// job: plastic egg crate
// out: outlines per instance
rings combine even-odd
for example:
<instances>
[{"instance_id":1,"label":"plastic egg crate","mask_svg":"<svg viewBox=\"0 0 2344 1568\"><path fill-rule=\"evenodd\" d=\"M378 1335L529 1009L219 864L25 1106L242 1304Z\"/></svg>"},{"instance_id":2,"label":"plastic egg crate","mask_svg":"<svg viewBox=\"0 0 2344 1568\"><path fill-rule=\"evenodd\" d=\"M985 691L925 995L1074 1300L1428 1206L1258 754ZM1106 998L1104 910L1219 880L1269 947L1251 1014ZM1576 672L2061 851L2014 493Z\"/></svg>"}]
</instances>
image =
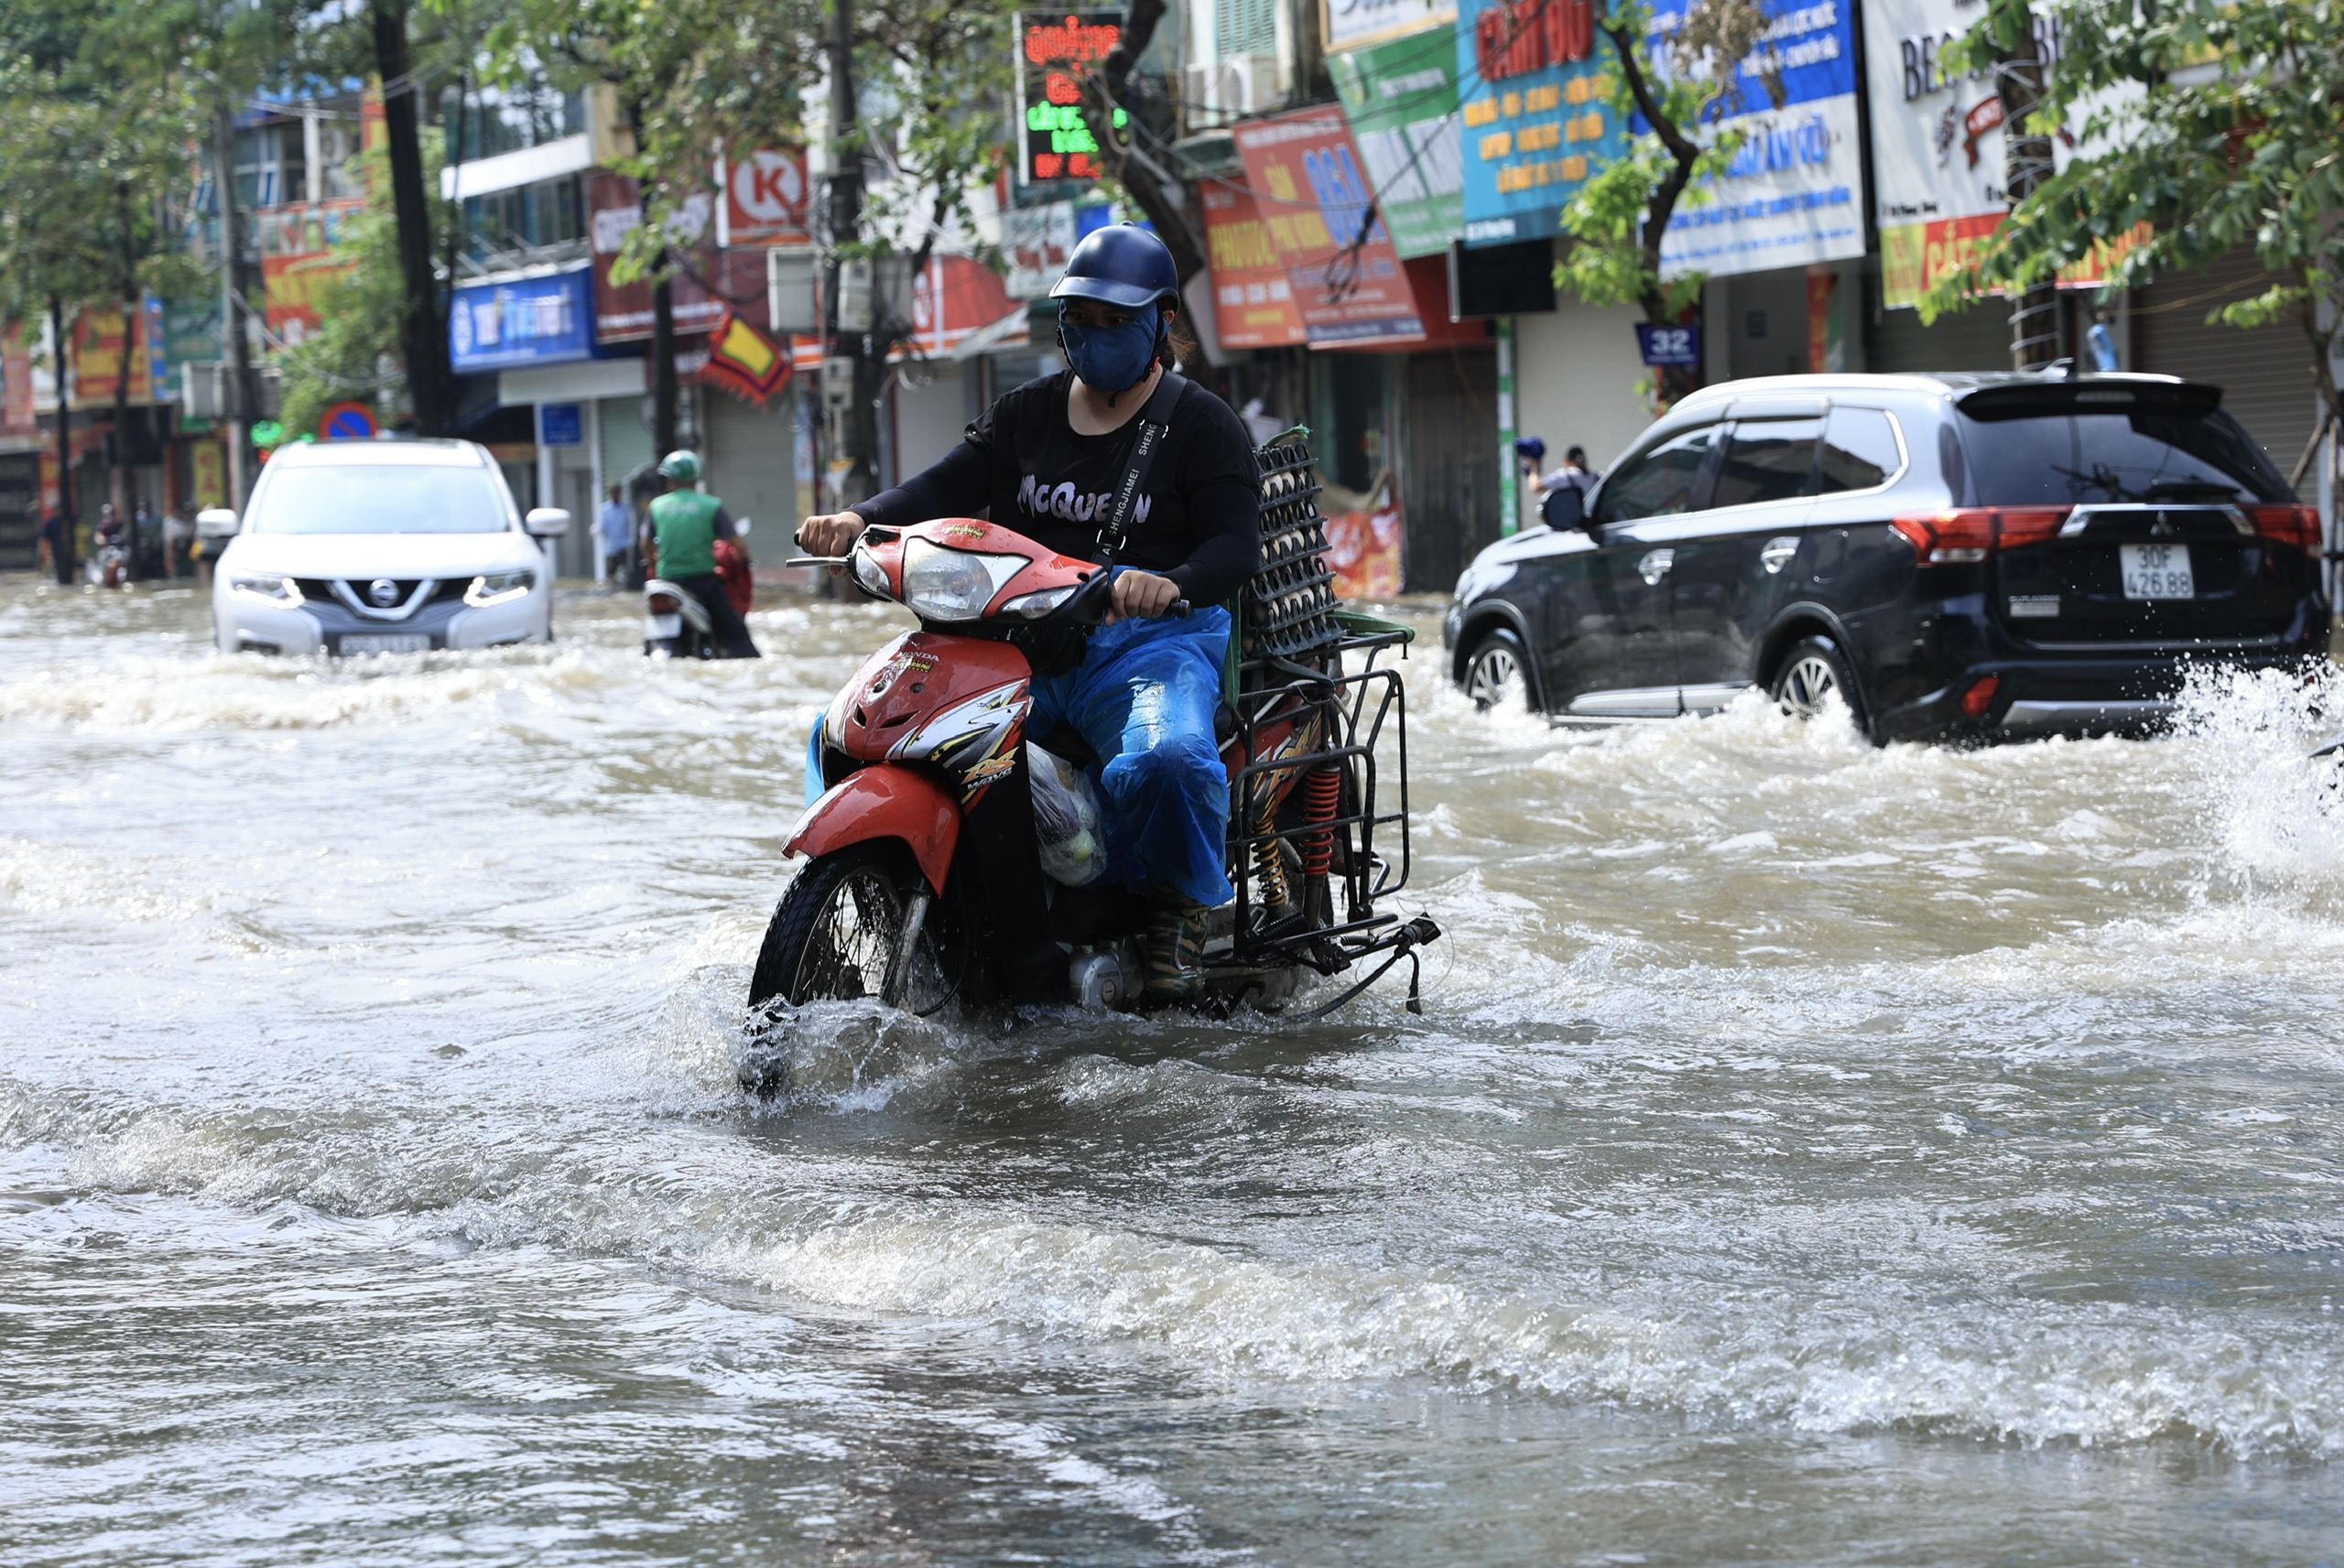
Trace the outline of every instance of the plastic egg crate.
<instances>
[{"instance_id":1,"label":"plastic egg crate","mask_svg":"<svg viewBox=\"0 0 2344 1568\"><path fill-rule=\"evenodd\" d=\"M1243 654L1249 657L1299 654L1332 643L1339 634L1328 614L1337 604L1325 558L1328 544L1314 498L1320 492L1312 455L1307 446L1296 441L1257 449L1256 458L1262 472L1261 541L1262 562L1244 594Z\"/></svg>"}]
</instances>

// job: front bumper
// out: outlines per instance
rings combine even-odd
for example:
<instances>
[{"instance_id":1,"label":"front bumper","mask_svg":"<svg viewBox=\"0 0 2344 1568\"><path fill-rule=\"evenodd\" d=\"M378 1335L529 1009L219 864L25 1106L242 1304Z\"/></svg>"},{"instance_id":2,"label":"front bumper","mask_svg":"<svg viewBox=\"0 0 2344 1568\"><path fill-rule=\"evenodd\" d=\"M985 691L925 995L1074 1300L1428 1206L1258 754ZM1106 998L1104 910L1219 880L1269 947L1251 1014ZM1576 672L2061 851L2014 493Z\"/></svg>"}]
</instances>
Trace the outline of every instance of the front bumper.
<instances>
[{"instance_id":1,"label":"front bumper","mask_svg":"<svg viewBox=\"0 0 2344 1568\"><path fill-rule=\"evenodd\" d=\"M483 648L540 639L548 636L550 589L541 587L518 598L482 608L457 600L426 604L404 620L380 620L364 617L332 600L308 600L298 606L276 606L225 594L215 600L216 644L223 651L276 653L291 655L323 654L340 655L345 636L422 636L430 650Z\"/></svg>"}]
</instances>

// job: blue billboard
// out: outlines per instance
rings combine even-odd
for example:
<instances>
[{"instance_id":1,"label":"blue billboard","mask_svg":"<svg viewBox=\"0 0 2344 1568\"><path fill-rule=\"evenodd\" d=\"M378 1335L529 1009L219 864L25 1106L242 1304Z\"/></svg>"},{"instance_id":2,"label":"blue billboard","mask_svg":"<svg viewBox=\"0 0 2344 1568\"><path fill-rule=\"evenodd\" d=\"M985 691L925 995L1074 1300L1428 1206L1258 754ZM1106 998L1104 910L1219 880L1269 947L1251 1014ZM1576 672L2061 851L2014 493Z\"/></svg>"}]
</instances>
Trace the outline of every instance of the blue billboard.
<instances>
[{"instance_id":1,"label":"blue billboard","mask_svg":"<svg viewBox=\"0 0 2344 1568\"><path fill-rule=\"evenodd\" d=\"M452 366L461 373L588 359L593 354L591 268L582 265L572 270L533 276L459 286L451 304L449 330Z\"/></svg>"},{"instance_id":2,"label":"blue billboard","mask_svg":"<svg viewBox=\"0 0 2344 1568\"><path fill-rule=\"evenodd\" d=\"M1662 273L1726 275L1817 264L1863 255L1863 173L1860 156L1853 6L1845 0L1759 0L1768 25L1719 104L1719 128L1739 132L1743 142L1731 167L1677 207L1662 244ZM1645 44L1655 73L1668 70L1666 38L1685 22L1682 8L1655 13ZM1780 82L1785 101L1776 107L1764 79L1772 71Z\"/></svg>"},{"instance_id":3,"label":"blue billboard","mask_svg":"<svg viewBox=\"0 0 2344 1568\"><path fill-rule=\"evenodd\" d=\"M1609 45L1596 33L1594 0L1460 0L1456 22L1464 238L1468 247L1500 244L1558 235L1561 211L1591 173L1626 151L1626 131L1610 103L1617 80Z\"/></svg>"}]
</instances>

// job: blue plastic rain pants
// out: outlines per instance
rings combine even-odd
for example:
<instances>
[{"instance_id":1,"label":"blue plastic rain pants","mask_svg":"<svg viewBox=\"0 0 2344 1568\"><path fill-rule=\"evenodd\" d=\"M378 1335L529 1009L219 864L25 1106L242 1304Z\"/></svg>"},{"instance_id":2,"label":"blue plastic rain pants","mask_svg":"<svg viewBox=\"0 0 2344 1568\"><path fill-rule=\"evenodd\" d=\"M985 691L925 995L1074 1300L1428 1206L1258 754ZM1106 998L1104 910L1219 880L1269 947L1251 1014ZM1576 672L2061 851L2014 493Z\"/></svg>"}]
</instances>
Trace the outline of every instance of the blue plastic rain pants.
<instances>
[{"instance_id":1,"label":"blue plastic rain pants","mask_svg":"<svg viewBox=\"0 0 2344 1568\"><path fill-rule=\"evenodd\" d=\"M1235 897L1224 866L1230 791L1213 728L1231 622L1226 609L1212 606L1186 617L1121 621L1095 631L1082 664L1064 675L1035 680L1027 735L1040 741L1062 721L1076 729L1099 759L1091 774L1100 792L1111 876L1137 892L1172 894L1200 906L1223 904Z\"/></svg>"},{"instance_id":2,"label":"blue plastic rain pants","mask_svg":"<svg viewBox=\"0 0 2344 1568\"><path fill-rule=\"evenodd\" d=\"M1168 892L1199 905L1216 906L1235 898L1224 864L1230 792L1213 727L1231 624L1227 610L1215 606L1182 618L1121 621L1093 632L1083 663L1062 676L1034 678L1026 736L1039 741L1061 723L1071 725L1099 757L1091 777L1100 792L1111 876L1139 892ZM809 805L822 794L819 718L808 741L805 792Z\"/></svg>"}]
</instances>

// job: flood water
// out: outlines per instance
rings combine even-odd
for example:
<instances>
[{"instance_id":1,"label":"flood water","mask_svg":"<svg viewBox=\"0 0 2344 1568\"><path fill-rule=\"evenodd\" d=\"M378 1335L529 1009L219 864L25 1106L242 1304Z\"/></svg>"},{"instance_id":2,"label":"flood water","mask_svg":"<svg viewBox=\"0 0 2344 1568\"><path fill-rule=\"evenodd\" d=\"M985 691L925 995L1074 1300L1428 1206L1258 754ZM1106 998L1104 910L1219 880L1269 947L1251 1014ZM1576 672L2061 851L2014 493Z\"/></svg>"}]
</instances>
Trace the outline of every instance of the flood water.
<instances>
[{"instance_id":1,"label":"flood water","mask_svg":"<svg viewBox=\"0 0 2344 1568\"><path fill-rule=\"evenodd\" d=\"M1394 982L1326 1022L1047 1019L1020 1026L888 1022L851 1007L813 1032L791 1101L755 1107L738 1091L740 1002L797 807L807 726L894 612L800 603L756 614L761 665L649 665L628 600L565 595L554 648L326 665L216 656L193 592L69 593L16 579L0 587L0 1550L9 1563L2298 1563L2344 1559L2344 837L2300 757L2325 692L2209 681L2176 739L1884 752L1749 704L1719 719L1590 738L1471 708L1444 688L1433 616L1410 676L1418 908L1442 923L1418 1019Z\"/></svg>"}]
</instances>

